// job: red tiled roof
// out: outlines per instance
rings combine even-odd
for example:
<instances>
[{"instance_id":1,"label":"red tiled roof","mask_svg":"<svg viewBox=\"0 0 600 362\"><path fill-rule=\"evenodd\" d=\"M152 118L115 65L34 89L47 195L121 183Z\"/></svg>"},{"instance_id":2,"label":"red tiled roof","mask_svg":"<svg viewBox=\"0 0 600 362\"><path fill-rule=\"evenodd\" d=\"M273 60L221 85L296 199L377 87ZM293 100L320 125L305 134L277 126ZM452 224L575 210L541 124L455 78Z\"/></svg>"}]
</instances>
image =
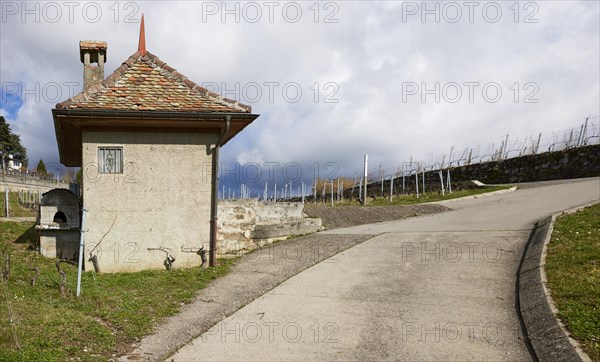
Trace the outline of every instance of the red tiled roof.
<instances>
[{"instance_id":1,"label":"red tiled roof","mask_svg":"<svg viewBox=\"0 0 600 362\"><path fill-rule=\"evenodd\" d=\"M150 52L143 55L138 51L130 57L110 76L102 82L75 96L70 99L56 105L56 109L101 110L157 111L203 113L221 112L226 113L251 113L251 107L223 97L197 85L168 65Z\"/></svg>"}]
</instances>

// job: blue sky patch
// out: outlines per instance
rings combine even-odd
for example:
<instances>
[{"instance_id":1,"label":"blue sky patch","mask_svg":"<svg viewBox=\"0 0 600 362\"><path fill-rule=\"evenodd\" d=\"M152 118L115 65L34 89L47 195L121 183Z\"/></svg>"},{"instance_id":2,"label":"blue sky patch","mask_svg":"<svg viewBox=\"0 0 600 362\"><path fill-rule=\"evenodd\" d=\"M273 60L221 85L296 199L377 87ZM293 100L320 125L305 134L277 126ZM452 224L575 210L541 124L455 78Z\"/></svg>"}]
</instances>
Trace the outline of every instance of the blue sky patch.
<instances>
[{"instance_id":1,"label":"blue sky patch","mask_svg":"<svg viewBox=\"0 0 600 362\"><path fill-rule=\"evenodd\" d=\"M0 90L0 109L4 110L7 119L15 120L17 116L19 110L24 103L20 96L18 90L5 89L4 84Z\"/></svg>"}]
</instances>

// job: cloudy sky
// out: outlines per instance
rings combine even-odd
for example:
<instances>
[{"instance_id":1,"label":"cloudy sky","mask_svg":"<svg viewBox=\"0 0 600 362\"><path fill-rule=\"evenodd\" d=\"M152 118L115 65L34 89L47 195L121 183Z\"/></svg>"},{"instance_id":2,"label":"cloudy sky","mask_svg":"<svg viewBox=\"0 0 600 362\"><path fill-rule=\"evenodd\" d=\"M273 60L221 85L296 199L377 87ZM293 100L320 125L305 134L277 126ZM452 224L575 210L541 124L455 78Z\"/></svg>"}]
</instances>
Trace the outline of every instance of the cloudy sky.
<instances>
[{"instance_id":1,"label":"cloudy sky","mask_svg":"<svg viewBox=\"0 0 600 362\"><path fill-rule=\"evenodd\" d=\"M402 162L410 158L430 160L432 155L447 154L452 146L462 150L468 145L498 143L508 134L515 138L579 125L588 116L600 116L600 14L598 1L478 2L440 2L362 1L238 2L162 1L140 2L29 2L1 1L0 48L2 112L28 149L31 164L43 158L46 164L59 161L51 113L55 104L81 91L82 68L77 41L84 39L108 41L106 77L137 49L140 13L145 13L147 49L197 83L253 107L253 112L261 115L249 128L225 147L222 153L231 170L238 161L244 178L245 164L271 165L279 178L287 162L297 162L305 179L313 179L316 162L322 176L352 175L361 171L363 154L369 154L371 169L381 167L389 174ZM290 178L296 179L297 166L287 169Z\"/></svg>"}]
</instances>

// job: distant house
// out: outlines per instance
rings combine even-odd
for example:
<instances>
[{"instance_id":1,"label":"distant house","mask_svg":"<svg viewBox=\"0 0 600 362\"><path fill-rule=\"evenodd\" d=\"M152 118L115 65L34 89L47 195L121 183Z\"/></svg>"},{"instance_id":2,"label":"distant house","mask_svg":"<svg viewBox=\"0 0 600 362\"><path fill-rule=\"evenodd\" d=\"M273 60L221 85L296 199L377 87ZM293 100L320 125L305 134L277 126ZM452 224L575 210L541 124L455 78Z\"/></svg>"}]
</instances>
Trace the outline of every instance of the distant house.
<instances>
[{"instance_id":1,"label":"distant house","mask_svg":"<svg viewBox=\"0 0 600 362\"><path fill-rule=\"evenodd\" d=\"M22 167L22 163L20 160L14 159L13 155L9 153L8 158L8 170L20 171Z\"/></svg>"},{"instance_id":2,"label":"distant house","mask_svg":"<svg viewBox=\"0 0 600 362\"><path fill-rule=\"evenodd\" d=\"M61 164L71 167L83 167L82 204L86 214L85 227L86 259L96 256L102 272L114 272L200 265L200 257L189 250L209 249L209 239L216 243L216 204L219 149L259 116L251 113L251 107L210 92L188 79L146 49L142 16L138 50L121 64L112 75L104 79L104 65L107 59L107 43L98 41L80 41L80 56L84 69L84 89L82 93L57 105L52 111ZM213 246L212 257L217 254Z\"/></svg>"}]
</instances>

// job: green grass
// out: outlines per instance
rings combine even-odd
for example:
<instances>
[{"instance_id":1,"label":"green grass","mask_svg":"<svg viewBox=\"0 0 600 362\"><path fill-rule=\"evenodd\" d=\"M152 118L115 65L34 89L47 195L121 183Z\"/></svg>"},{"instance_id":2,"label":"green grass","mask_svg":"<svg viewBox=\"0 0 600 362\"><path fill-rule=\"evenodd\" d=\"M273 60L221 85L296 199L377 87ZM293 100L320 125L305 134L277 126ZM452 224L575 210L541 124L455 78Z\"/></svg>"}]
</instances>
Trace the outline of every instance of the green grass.
<instances>
[{"instance_id":1,"label":"green grass","mask_svg":"<svg viewBox=\"0 0 600 362\"><path fill-rule=\"evenodd\" d=\"M583 348L593 361L600 361L600 203L576 213L563 216L558 219L555 225L551 241L548 246L545 268L548 280L547 284L558 309L558 317L565 323L567 328L575 339L580 342Z\"/></svg>"},{"instance_id":2,"label":"green grass","mask_svg":"<svg viewBox=\"0 0 600 362\"><path fill-rule=\"evenodd\" d=\"M35 217L37 213L33 210L23 207L19 203L18 198L18 194L15 192L9 192L9 215L12 217ZM5 206L5 192L0 192L0 217L6 217Z\"/></svg>"},{"instance_id":3,"label":"green grass","mask_svg":"<svg viewBox=\"0 0 600 362\"><path fill-rule=\"evenodd\" d=\"M429 202L435 202L457 198L481 194L501 190L512 188L512 185L503 185L501 186L489 186L471 189L466 189L452 192L452 193L447 192L443 195L437 192L429 192L422 194L417 198L415 194L399 195L394 195L392 202L390 202L389 197L378 197L373 200L373 198L369 196L366 206L392 206L417 204ZM350 201L346 200L333 202L335 206L359 206L363 205L359 201L355 200ZM316 203L307 204L307 207L323 205L330 205L330 201L327 201L323 203Z\"/></svg>"},{"instance_id":4,"label":"green grass","mask_svg":"<svg viewBox=\"0 0 600 362\"><path fill-rule=\"evenodd\" d=\"M42 257L31 248L37 236L32 223L0 222L0 253L11 254L11 274L8 282L0 281L0 361L62 361L66 360L105 361L118 352L123 352L128 344L152 332L153 327L166 317L177 313L181 306L190 302L197 291L203 288L212 280L227 273L236 259L220 260L219 267L208 269L197 268L150 271L134 273L98 274L87 272L82 276L82 294L79 298L75 297L77 268L62 262L61 267L67 274L67 296L61 296L59 289L59 277L53 260ZM40 272L35 286L30 285L33 274L32 267L38 267ZM0 269L5 265L1 258Z\"/></svg>"}]
</instances>

